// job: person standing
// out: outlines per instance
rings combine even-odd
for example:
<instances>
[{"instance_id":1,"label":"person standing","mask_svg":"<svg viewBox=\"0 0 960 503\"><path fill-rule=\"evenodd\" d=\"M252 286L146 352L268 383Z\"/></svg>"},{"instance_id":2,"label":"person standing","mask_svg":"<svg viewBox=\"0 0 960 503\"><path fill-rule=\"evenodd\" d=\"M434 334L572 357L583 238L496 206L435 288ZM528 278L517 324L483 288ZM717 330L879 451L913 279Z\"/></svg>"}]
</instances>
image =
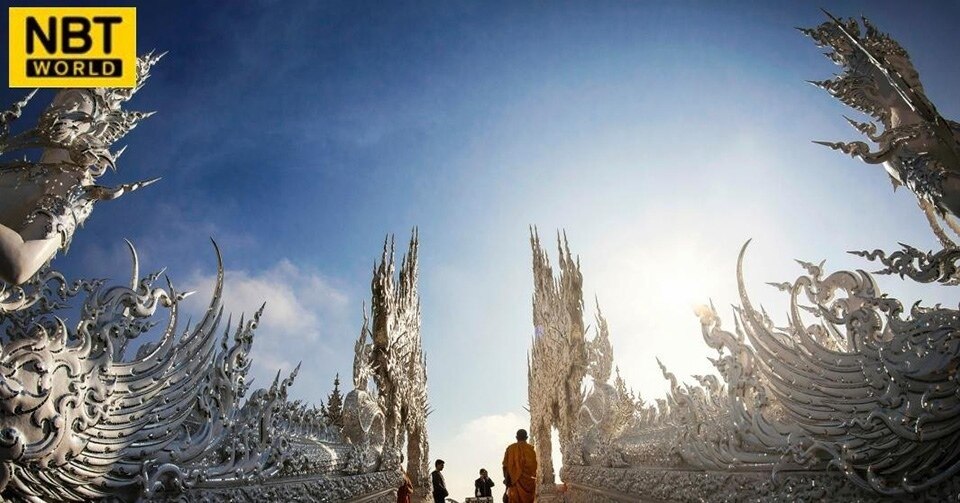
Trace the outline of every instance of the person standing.
<instances>
[{"instance_id":1,"label":"person standing","mask_svg":"<svg viewBox=\"0 0 960 503\"><path fill-rule=\"evenodd\" d=\"M492 487L495 485L492 479L489 478L487 470L482 468L480 471L480 478L475 480L475 497L492 497Z\"/></svg>"},{"instance_id":2,"label":"person standing","mask_svg":"<svg viewBox=\"0 0 960 503\"><path fill-rule=\"evenodd\" d=\"M445 481L441 472L444 467L444 461L438 458L435 462L435 470L431 473L432 479L433 498L435 503L444 503L445 499L449 494L445 485Z\"/></svg>"},{"instance_id":3,"label":"person standing","mask_svg":"<svg viewBox=\"0 0 960 503\"><path fill-rule=\"evenodd\" d=\"M402 466L404 460L402 455L400 460L401 466L401 473L403 478L403 482L397 491L397 503L411 503L411 499L413 491L413 487L412 482L408 475Z\"/></svg>"},{"instance_id":4,"label":"person standing","mask_svg":"<svg viewBox=\"0 0 960 503\"><path fill-rule=\"evenodd\" d=\"M503 470L509 503L533 503L536 495L536 475L538 465L535 450L532 445L527 443L528 435L525 429L519 429L516 434L516 442L506 448L503 463Z\"/></svg>"}]
</instances>

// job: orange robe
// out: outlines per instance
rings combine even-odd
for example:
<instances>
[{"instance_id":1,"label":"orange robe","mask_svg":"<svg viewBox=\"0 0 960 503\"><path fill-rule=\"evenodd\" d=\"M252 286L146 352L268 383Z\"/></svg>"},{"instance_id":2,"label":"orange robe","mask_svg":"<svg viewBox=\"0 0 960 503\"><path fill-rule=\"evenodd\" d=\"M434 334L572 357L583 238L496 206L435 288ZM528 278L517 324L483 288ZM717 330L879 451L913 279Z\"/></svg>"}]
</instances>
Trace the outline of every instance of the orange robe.
<instances>
[{"instance_id":1,"label":"orange robe","mask_svg":"<svg viewBox=\"0 0 960 503\"><path fill-rule=\"evenodd\" d=\"M533 446L524 441L518 441L507 448L504 456L503 465L510 479L512 486L507 491L509 503L534 503L536 491L537 458Z\"/></svg>"}]
</instances>

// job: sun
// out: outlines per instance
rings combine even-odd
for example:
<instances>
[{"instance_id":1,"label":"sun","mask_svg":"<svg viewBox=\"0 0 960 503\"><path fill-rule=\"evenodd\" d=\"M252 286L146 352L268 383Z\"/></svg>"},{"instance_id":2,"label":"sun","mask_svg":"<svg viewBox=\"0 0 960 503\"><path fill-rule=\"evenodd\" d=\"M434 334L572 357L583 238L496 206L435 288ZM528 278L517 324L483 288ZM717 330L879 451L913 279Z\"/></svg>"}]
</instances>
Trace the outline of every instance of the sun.
<instances>
[{"instance_id":1,"label":"sun","mask_svg":"<svg viewBox=\"0 0 960 503\"><path fill-rule=\"evenodd\" d=\"M663 252L656 253L657 257L651 261L647 261L640 274L644 276L644 281L647 287L647 296L652 308L662 312L673 312L681 309L688 313L693 307L709 303L710 298L720 293L725 279L723 273L729 273L728 269L721 266L711 252L701 247L693 246L691 242L675 248L665 247L656 247Z\"/></svg>"}]
</instances>

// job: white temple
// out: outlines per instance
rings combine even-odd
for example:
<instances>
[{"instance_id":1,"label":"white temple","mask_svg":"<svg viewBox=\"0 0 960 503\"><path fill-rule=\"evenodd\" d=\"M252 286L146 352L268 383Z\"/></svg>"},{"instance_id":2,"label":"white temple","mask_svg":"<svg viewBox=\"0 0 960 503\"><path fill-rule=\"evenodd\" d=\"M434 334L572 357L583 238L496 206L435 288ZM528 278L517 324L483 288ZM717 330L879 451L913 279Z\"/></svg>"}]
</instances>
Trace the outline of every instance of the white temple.
<instances>
[{"instance_id":1,"label":"white temple","mask_svg":"<svg viewBox=\"0 0 960 503\"><path fill-rule=\"evenodd\" d=\"M252 501L392 502L406 472L414 484L416 501L430 499L427 366L420 334L417 230L398 269L391 238L373 272L370 306L354 348L352 386L343 400L342 422L333 422L315 406L287 399L298 372L278 376L267 388L250 390L251 345L263 309L235 322L223 319L225 281L219 248L217 284L201 321L182 327L178 309L186 294L158 274L144 274L131 244L132 273L126 285L66 278L54 269L56 253L65 249L97 205L149 185L153 179L107 188L95 182L120 157L113 145L150 114L125 110L124 103L143 87L159 55L140 58L136 89L73 89L61 91L34 126L15 134L10 130L32 94L0 116L0 265L0 497L12 501ZM777 285L791 301L788 325L779 327L751 301L740 273L740 305L726 326L712 305L698 309L704 343L717 353L712 361L719 376L695 376L698 385L684 385L661 364L671 392L651 405L635 397L619 374L605 318L598 311L592 334L586 328L579 260L559 235L555 271L535 229L531 231L534 335L529 353L528 386L531 437L538 454L539 501L955 501L960 495L960 310L940 307L910 307L881 292L869 272L827 271L820 265L802 262L803 276ZM817 28L804 30L844 72L833 79L814 83L847 105L872 117L877 123L849 122L871 142L820 142L884 169L893 184L911 189L943 249L857 252L883 270L922 283L959 284L960 124L942 118L926 96L905 49L868 23L831 18ZM164 327L158 341L139 343L158 318ZM559 449L564 467L557 474L551 456ZM77 320L59 316L69 308L80 308ZM551 444L551 429L559 432L559 445ZM737 271L746 263L744 244Z\"/></svg>"}]
</instances>

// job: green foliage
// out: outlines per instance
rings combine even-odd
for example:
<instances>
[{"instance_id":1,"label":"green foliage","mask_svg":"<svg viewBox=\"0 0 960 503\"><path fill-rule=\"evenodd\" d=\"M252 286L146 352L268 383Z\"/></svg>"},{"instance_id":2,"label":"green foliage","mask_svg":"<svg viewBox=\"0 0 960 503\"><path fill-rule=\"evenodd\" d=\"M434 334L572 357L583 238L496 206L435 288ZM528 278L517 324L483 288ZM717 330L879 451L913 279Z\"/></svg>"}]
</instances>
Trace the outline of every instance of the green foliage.
<instances>
[{"instance_id":1,"label":"green foliage","mask_svg":"<svg viewBox=\"0 0 960 503\"><path fill-rule=\"evenodd\" d=\"M339 374L337 374L334 381L334 386L332 391L328 396L326 406L321 403L321 410L331 425L335 425L339 428L343 428L343 418L342 414L343 398L339 388L340 383L339 378Z\"/></svg>"}]
</instances>

